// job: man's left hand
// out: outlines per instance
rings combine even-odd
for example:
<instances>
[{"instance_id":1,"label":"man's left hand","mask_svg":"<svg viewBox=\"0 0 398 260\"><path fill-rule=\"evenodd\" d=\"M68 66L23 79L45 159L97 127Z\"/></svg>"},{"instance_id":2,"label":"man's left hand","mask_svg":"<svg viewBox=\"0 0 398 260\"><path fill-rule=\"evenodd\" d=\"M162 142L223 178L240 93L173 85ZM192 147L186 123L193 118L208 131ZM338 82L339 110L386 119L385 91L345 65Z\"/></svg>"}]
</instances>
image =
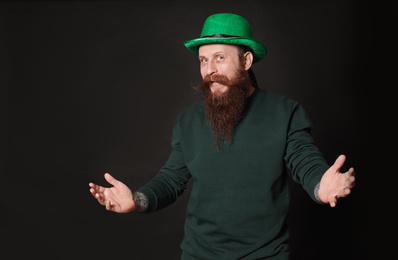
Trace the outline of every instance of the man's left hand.
<instances>
[{"instance_id":1,"label":"man's left hand","mask_svg":"<svg viewBox=\"0 0 398 260\"><path fill-rule=\"evenodd\" d=\"M334 164L326 171L322 178L320 182L318 193L318 197L323 203L330 204L331 207L335 207L339 198L346 197L351 193L351 189L355 186L355 173L354 168L350 168L347 172L341 174L340 170L344 163L346 159L345 155L340 155L336 160Z\"/></svg>"}]
</instances>

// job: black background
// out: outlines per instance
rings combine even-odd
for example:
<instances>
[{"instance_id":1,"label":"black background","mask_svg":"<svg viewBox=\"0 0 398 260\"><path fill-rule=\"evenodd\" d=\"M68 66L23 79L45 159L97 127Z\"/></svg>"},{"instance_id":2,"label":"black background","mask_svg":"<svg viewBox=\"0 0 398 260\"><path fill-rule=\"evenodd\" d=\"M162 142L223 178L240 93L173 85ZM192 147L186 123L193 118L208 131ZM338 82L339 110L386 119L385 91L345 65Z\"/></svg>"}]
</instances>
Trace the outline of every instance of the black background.
<instances>
[{"instance_id":1,"label":"black background","mask_svg":"<svg viewBox=\"0 0 398 260\"><path fill-rule=\"evenodd\" d=\"M370 234L380 228L372 228L374 209L368 205L374 196L371 186L375 172L372 144L375 136L371 126L377 124L375 108L383 104L374 93L385 93L392 67L380 69L389 59L391 23L395 14L391 4L369 1L274 1L127 1L1 2L1 57L2 63L1 96L3 125L1 187L2 253L8 259L19 259L25 256L37 256L47 259L104 258L119 259L178 259L181 253L179 247L183 234L184 215L190 189L185 192L175 204L153 214L119 214L108 212L89 194L88 182L106 185L102 174L109 172L134 190L152 178L168 158L173 124L177 116L201 97L191 87L201 83L198 59L183 46L183 41L199 37L206 16L220 12L239 13L251 23L254 37L264 43L269 51L267 57L253 67L261 88L292 98L304 106L314 126L317 144L331 165L342 152L348 157L344 170L353 165L357 172L357 186L350 197L339 201L335 209L314 203L297 183L292 183L292 199L289 221L291 236L292 259L365 259L372 251L392 253L374 245L378 238Z\"/></svg>"}]
</instances>

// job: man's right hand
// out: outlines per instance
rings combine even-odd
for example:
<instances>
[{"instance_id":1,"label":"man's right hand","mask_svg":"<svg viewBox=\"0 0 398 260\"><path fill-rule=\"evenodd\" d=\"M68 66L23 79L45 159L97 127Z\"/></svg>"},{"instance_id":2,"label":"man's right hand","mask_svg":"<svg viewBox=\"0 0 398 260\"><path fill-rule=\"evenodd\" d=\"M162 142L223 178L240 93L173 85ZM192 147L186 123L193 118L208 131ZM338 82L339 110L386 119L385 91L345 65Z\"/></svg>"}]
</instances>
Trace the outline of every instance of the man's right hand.
<instances>
[{"instance_id":1,"label":"man's right hand","mask_svg":"<svg viewBox=\"0 0 398 260\"><path fill-rule=\"evenodd\" d=\"M96 198L101 205L105 206L107 210L119 213L127 213L136 210L136 206L133 193L131 191L125 184L117 180L109 174L107 172L104 177L108 183L109 183L114 187L107 188L97 185L93 183L89 183L90 189L91 194Z\"/></svg>"}]
</instances>

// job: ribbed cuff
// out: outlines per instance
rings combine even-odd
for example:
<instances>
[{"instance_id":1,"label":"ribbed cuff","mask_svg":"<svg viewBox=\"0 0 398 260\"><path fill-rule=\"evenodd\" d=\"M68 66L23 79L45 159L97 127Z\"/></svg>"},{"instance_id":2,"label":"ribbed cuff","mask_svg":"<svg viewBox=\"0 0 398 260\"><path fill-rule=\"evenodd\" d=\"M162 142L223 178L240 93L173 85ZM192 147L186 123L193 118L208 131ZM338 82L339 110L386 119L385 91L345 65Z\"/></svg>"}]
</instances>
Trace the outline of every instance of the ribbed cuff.
<instances>
[{"instance_id":1,"label":"ribbed cuff","mask_svg":"<svg viewBox=\"0 0 398 260\"><path fill-rule=\"evenodd\" d=\"M155 193L150 189L143 187L142 187L137 190L138 191L142 193L146 196L148 202L148 206L146 211L145 212L147 213L155 211L157 207L157 198Z\"/></svg>"}]
</instances>

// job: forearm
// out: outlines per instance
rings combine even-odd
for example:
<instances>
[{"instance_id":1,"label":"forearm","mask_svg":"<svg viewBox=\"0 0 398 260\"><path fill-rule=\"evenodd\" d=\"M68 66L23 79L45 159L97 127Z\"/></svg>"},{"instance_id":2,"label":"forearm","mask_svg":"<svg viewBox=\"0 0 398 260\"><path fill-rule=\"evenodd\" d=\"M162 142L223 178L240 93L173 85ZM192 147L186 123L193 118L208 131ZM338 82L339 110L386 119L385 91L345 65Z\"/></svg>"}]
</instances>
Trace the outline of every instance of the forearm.
<instances>
[{"instance_id":1,"label":"forearm","mask_svg":"<svg viewBox=\"0 0 398 260\"><path fill-rule=\"evenodd\" d=\"M146 200L145 211L148 212L159 210L173 203L177 198L186 188L186 184L189 180L191 176L186 164L180 144L180 135L177 123L173 130L173 136L172 145L173 149L171 154L165 165L161 168L159 173L145 185L136 191L144 195Z\"/></svg>"},{"instance_id":2,"label":"forearm","mask_svg":"<svg viewBox=\"0 0 398 260\"><path fill-rule=\"evenodd\" d=\"M146 212L150 212L154 211L159 210L173 203L186 187L184 182L181 183L173 181L172 178L168 178L168 177L161 173L154 178L145 185L137 190L139 192L145 196L147 200L147 205Z\"/></svg>"},{"instance_id":3,"label":"forearm","mask_svg":"<svg viewBox=\"0 0 398 260\"><path fill-rule=\"evenodd\" d=\"M292 176L293 180L301 184L313 200L319 203L322 203L319 197L319 188L322 177L329 167L319 150L313 145L309 145L305 145L307 149L304 151L297 151L294 155L291 160L288 160L288 165L292 170Z\"/></svg>"}]
</instances>

